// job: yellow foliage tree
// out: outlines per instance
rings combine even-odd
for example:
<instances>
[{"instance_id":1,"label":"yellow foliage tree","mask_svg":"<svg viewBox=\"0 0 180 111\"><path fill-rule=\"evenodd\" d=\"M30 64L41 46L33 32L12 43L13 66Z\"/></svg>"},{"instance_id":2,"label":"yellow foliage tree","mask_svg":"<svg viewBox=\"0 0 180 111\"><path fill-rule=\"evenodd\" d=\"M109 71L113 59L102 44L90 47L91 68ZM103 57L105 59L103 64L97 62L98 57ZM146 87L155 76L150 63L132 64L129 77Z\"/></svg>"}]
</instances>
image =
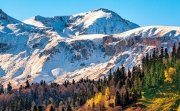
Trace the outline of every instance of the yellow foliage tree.
<instances>
[{"instance_id":1,"label":"yellow foliage tree","mask_svg":"<svg viewBox=\"0 0 180 111\"><path fill-rule=\"evenodd\" d=\"M94 98L94 104L96 105L100 104L100 103L102 100L102 96L103 96L101 92L99 93L97 93Z\"/></svg>"},{"instance_id":2,"label":"yellow foliage tree","mask_svg":"<svg viewBox=\"0 0 180 111\"><path fill-rule=\"evenodd\" d=\"M176 69L172 67L171 66L168 70L168 72L170 75L170 76L175 74L176 73Z\"/></svg>"},{"instance_id":3,"label":"yellow foliage tree","mask_svg":"<svg viewBox=\"0 0 180 111\"><path fill-rule=\"evenodd\" d=\"M93 98L87 100L85 106L86 104L87 109L89 106L91 108L93 105Z\"/></svg>"},{"instance_id":4,"label":"yellow foliage tree","mask_svg":"<svg viewBox=\"0 0 180 111\"><path fill-rule=\"evenodd\" d=\"M108 86L105 90L105 100L109 100L110 96L110 93L109 88Z\"/></svg>"},{"instance_id":5,"label":"yellow foliage tree","mask_svg":"<svg viewBox=\"0 0 180 111\"><path fill-rule=\"evenodd\" d=\"M105 90L104 105L106 109L107 108L109 107L110 94L110 91L108 86Z\"/></svg>"},{"instance_id":6,"label":"yellow foliage tree","mask_svg":"<svg viewBox=\"0 0 180 111\"><path fill-rule=\"evenodd\" d=\"M95 106L101 105L104 105L105 108L108 109L110 104L114 106L114 102L115 98L114 97L110 98L110 90L108 86L105 90L105 94L104 95L100 92L95 94L96 95L92 98L87 100L85 105L87 109L88 109L93 107L93 103Z\"/></svg>"},{"instance_id":7,"label":"yellow foliage tree","mask_svg":"<svg viewBox=\"0 0 180 111\"><path fill-rule=\"evenodd\" d=\"M103 96L101 92L100 93L96 93L96 95L92 98L87 100L85 106L88 107L86 108L91 107L92 109L93 105L94 102L94 105L99 105L103 100L102 101Z\"/></svg>"},{"instance_id":8,"label":"yellow foliage tree","mask_svg":"<svg viewBox=\"0 0 180 111\"><path fill-rule=\"evenodd\" d=\"M172 77L175 73L176 75L176 69L172 67L168 68L168 69L164 71L165 78L165 82L173 83L171 82L173 81Z\"/></svg>"}]
</instances>

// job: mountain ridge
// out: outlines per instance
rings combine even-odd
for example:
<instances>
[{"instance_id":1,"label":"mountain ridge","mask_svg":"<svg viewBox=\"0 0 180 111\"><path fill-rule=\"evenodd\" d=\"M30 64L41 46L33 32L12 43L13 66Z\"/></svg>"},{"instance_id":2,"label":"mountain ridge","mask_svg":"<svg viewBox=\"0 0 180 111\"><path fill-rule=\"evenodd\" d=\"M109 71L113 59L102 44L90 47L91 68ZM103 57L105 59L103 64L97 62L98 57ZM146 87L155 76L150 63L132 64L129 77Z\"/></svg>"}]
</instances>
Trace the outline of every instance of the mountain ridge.
<instances>
[{"instance_id":1,"label":"mountain ridge","mask_svg":"<svg viewBox=\"0 0 180 111\"><path fill-rule=\"evenodd\" d=\"M55 31L59 32L60 33L69 33L69 35L74 35L93 34L99 33L100 34L108 34L119 33L135 28L139 27L138 25L128 21L122 18L116 13L107 9L100 8L95 10L83 13L73 15L69 16L62 16L48 17L36 16L30 19L25 20L24 22L28 24L34 25L40 27L51 27L55 29ZM58 26L56 25L59 24Z\"/></svg>"},{"instance_id":2,"label":"mountain ridge","mask_svg":"<svg viewBox=\"0 0 180 111\"><path fill-rule=\"evenodd\" d=\"M108 74L111 68L113 72L119 66L123 65L131 69L135 64L141 64L141 59L147 52L151 52L153 48L168 47L170 52L171 51L173 44L180 42L180 27L156 26L141 27L120 33L103 34L95 32L95 34L85 34L81 35L77 34L69 36L65 36L66 35L70 35L64 32L59 34L58 32L51 27L38 27L19 22L16 24L11 24L7 23L5 26L0 23L0 82L4 84L8 84L8 82L12 82L16 86L25 82L27 79L31 82L39 82L43 79L48 83L53 82L62 83L66 80L72 81L74 78L76 82L82 78L96 79L95 80ZM76 15L75 20L81 16ZM104 14L101 10L100 14ZM64 33L64 36L62 36L60 35Z\"/></svg>"},{"instance_id":3,"label":"mountain ridge","mask_svg":"<svg viewBox=\"0 0 180 111\"><path fill-rule=\"evenodd\" d=\"M8 24L11 24L22 23L22 22L18 20L13 18L13 17L8 16L1 8L0 11L0 25L4 25L4 26Z\"/></svg>"}]
</instances>

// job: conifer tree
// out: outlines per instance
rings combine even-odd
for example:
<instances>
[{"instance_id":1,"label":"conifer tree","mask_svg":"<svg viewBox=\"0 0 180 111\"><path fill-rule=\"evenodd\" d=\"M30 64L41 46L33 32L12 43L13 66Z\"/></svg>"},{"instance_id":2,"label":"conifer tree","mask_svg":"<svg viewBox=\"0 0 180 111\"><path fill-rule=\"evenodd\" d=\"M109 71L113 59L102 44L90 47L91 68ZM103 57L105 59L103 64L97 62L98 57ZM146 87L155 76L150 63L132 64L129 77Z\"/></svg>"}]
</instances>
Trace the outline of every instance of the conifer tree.
<instances>
[{"instance_id":1,"label":"conifer tree","mask_svg":"<svg viewBox=\"0 0 180 111\"><path fill-rule=\"evenodd\" d=\"M65 111L65 108L63 107L62 106L61 111Z\"/></svg>"},{"instance_id":2,"label":"conifer tree","mask_svg":"<svg viewBox=\"0 0 180 111\"><path fill-rule=\"evenodd\" d=\"M171 55L172 56L171 59L171 66L176 63L176 55L177 57L176 52L176 45L174 43Z\"/></svg>"},{"instance_id":3,"label":"conifer tree","mask_svg":"<svg viewBox=\"0 0 180 111\"><path fill-rule=\"evenodd\" d=\"M128 78L131 78L131 72L128 68Z\"/></svg>"},{"instance_id":4,"label":"conifer tree","mask_svg":"<svg viewBox=\"0 0 180 111\"><path fill-rule=\"evenodd\" d=\"M55 110L51 104L49 111L55 111Z\"/></svg>"},{"instance_id":5,"label":"conifer tree","mask_svg":"<svg viewBox=\"0 0 180 111\"><path fill-rule=\"evenodd\" d=\"M129 94L128 89L126 89L125 98L125 103L126 105L129 104Z\"/></svg>"},{"instance_id":6,"label":"conifer tree","mask_svg":"<svg viewBox=\"0 0 180 111\"><path fill-rule=\"evenodd\" d=\"M74 85L75 84L75 80L73 78L72 84Z\"/></svg>"},{"instance_id":7,"label":"conifer tree","mask_svg":"<svg viewBox=\"0 0 180 111\"><path fill-rule=\"evenodd\" d=\"M121 99L119 91L116 91L115 100L115 106L119 106L121 102Z\"/></svg>"},{"instance_id":8,"label":"conifer tree","mask_svg":"<svg viewBox=\"0 0 180 111\"><path fill-rule=\"evenodd\" d=\"M161 47L160 56L158 56L162 59L164 56L164 49L165 48Z\"/></svg>"},{"instance_id":9,"label":"conifer tree","mask_svg":"<svg viewBox=\"0 0 180 111\"><path fill-rule=\"evenodd\" d=\"M38 111L38 109L36 105L35 105L33 109L33 111Z\"/></svg>"},{"instance_id":10,"label":"conifer tree","mask_svg":"<svg viewBox=\"0 0 180 111\"><path fill-rule=\"evenodd\" d=\"M67 109L66 111L72 111L72 109L70 105L71 104L68 104Z\"/></svg>"},{"instance_id":11,"label":"conifer tree","mask_svg":"<svg viewBox=\"0 0 180 111\"><path fill-rule=\"evenodd\" d=\"M103 85L107 85L107 80L106 76L104 76L103 83Z\"/></svg>"},{"instance_id":12,"label":"conifer tree","mask_svg":"<svg viewBox=\"0 0 180 111\"><path fill-rule=\"evenodd\" d=\"M112 73L110 68L110 71L108 72L110 72L108 76L108 81L110 84L110 82L112 78Z\"/></svg>"},{"instance_id":13,"label":"conifer tree","mask_svg":"<svg viewBox=\"0 0 180 111\"><path fill-rule=\"evenodd\" d=\"M29 88L30 86L28 79L26 82L25 88Z\"/></svg>"},{"instance_id":14,"label":"conifer tree","mask_svg":"<svg viewBox=\"0 0 180 111\"><path fill-rule=\"evenodd\" d=\"M38 106L38 111L43 111L43 110L42 106Z\"/></svg>"},{"instance_id":15,"label":"conifer tree","mask_svg":"<svg viewBox=\"0 0 180 111\"><path fill-rule=\"evenodd\" d=\"M115 86L116 86L118 82L119 82L122 75L122 73L121 73L119 68L114 72L113 76L114 74L113 80L114 78Z\"/></svg>"},{"instance_id":16,"label":"conifer tree","mask_svg":"<svg viewBox=\"0 0 180 111\"><path fill-rule=\"evenodd\" d=\"M44 87L46 84L45 79L43 82Z\"/></svg>"},{"instance_id":17,"label":"conifer tree","mask_svg":"<svg viewBox=\"0 0 180 111\"><path fill-rule=\"evenodd\" d=\"M180 42L177 50L177 58L180 59Z\"/></svg>"},{"instance_id":18,"label":"conifer tree","mask_svg":"<svg viewBox=\"0 0 180 111\"><path fill-rule=\"evenodd\" d=\"M0 94L4 93L4 89L3 85L0 85Z\"/></svg>"},{"instance_id":19,"label":"conifer tree","mask_svg":"<svg viewBox=\"0 0 180 111\"><path fill-rule=\"evenodd\" d=\"M149 61L149 53L146 53L146 60L145 64L148 65Z\"/></svg>"},{"instance_id":20,"label":"conifer tree","mask_svg":"<svg viewBox=\"0 0 180 111\"><path fill-rule=\"evenodd\" d=\"M168 59L169 57L168 50L169 49L165 48L165 58Z\"/></svg>"},{"instance_id":21,"label":"conifer tree","mask_svg":"<svg viewBox=\"0 0 180 111\"><path fill-rule=\"evenodd\" d=\"M126 75L125 70L125 66L124 68L123 64L120 70L120 80L123 85L125 85Z\"/></svg>"},{"instance_id":22,"label":"conifer tree","mask_svg":"<svg viewBox=\"0 0 180 111\"><path fill-rule=\"evenodd\" d=\"M7 88L7 93L11 93L12 92L12 88L11 83L8 83Z\"/></svg>"}]
</instances>

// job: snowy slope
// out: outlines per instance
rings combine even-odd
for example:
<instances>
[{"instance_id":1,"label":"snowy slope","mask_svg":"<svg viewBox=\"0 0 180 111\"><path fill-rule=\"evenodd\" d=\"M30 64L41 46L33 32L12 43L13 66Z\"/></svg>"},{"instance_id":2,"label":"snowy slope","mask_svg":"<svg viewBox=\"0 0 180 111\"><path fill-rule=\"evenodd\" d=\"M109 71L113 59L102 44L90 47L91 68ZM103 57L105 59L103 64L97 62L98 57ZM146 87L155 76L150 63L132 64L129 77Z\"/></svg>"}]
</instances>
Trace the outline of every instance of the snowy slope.
<instances>
[{"instance_id":1,"label":"snowy slope","mask_svg":"<svg viewBox=\"0 0 180 111\"><path fill-rule=\"evenodd\" d=\"M107 9L105 9L101 8L101 9L94 10L89 12L78 14L70 16L58 16L51 18L39 16L36 16L26 20L23 22L25 23L40 27L51 27L60 34L66 34L65 36L77 35L88 34L110 34L119 33L132 29L139 27L139 26L124 19L114 12Z\"/></svg>"},{"instance_id":2,"label":"snowy slope","mask_svg":"<svg viewBox=\"0 0 180 111\"><path fill-rule=\"evenodd\" d=\"M0 82L4 84L11 82L15 85L23 84L28 78L32 82L38 82L41 80L45 80L48 82L56 82L61 83L65 80L70 80L74 79L77 81L82 78L97 79L107 74L110 69L114 70L123 64L128 68L132 68L136 64L140 64L142 56L147 52L152 50L153 48L162 46L167 47L171 50L174 43L180 42L180 27L152 26L138 28L121 33L117 34L106 35L102 34L87 34L75 36L67 37L61 37L59 33L53 29L48 27L39 27L28 25L8 16L8 15L1 11L1 16L0 23ZM88 14L73 15L76 17L81 15L83 16ZM85 25L89 27L89 23Z\"/></svg>"},{"instance_id":3,"label":"snowy slope","mask_svg":"<svg viewBox=\"0 0 180 111\"><path fill-rule=\"evenodd\" d=\"M96 44L98 43L96 52L90 57L87 60L74 62L73 65L78 64L74 67L78 67L80 64L85 63L85 64L84 68L80 67L75 70L70 72L66 71L64 75L61 74L55 81L59 83L66 79L71 80L73 79L78 80L82 78L86 78L87 77L91 79L97 79L107 74L110 69L114 70L118 67L122 65L126 66L126 68L130 68L130 69L136 64L141 64L141 60L144 55L148 52L152 52L153 48L159 47L158 48L164 47L168 47L169 51L171 51L173 44L176 43L180 42L180 27L176 27L154 26L150 26L148 27L144 27L125 32L120 34L110 35L105 35L100 38L99 39L100 35L87 35L86 40L90 40ZM84 38L86 37L81 36L73 40L79 40ZM70 64L67 65L70 66ZM93 57L96 56L95 58Z\"/></svg>"}]
</instances>

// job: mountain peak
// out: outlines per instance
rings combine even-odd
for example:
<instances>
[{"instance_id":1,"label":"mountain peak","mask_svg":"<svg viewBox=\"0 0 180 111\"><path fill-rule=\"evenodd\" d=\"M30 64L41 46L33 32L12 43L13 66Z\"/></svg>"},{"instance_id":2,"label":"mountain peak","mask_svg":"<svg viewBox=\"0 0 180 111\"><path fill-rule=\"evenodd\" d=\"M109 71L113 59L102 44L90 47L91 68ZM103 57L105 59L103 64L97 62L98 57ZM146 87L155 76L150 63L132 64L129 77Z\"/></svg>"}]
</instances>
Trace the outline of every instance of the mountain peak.
<instances>
[{"instance_id":1,"label":"mountain peak","mask_svg":"<svg viewBox=\"0 0 180 111\"><path fill-rule=\"evenodd\" d=\"M0 10L0 19L7 19L8 15L1 9Z\"/></svg>"},{"instance_id":2,"label":"mountain peak","mask_svg":"<svg viewBox=\"0 0 180 111\"><path fill-rule=\"evenodd\" d=\"M35 17L24 21L24 23L33 25L39 27L51 27L54 29L58 32L67 34L67 36L72 35L94 34L110 34L119 33L132 29L139 27L138 25L128 21L124 19L116 13L108 9L103 8L99 8L88 12L82 13L77 14L69 16L48 17L36 16Z\"/></svg>"},{"instance_id":3,"label":"mountain peak","mask_svg":"<svg viewBox=\"0 0 180 111\"><path fill-rule=\"evenodd\" d=\"M100 9L96 9L92 12L101 11L108 13L110 12L113 13L111 12L115 13L114 12L108 9L104 8L98 8Z\"/></svg>"},{"instance_id":4,"label":"mountain peak","mask_svg":"<svg viewBox=\"0 0 180 111\"><path fill-rule=\"evenodd\" d=\"M34 17L35 20L39 20L43 18L45 18L39 15L37 15L35 16Z\"/></svg>"},{"instance_id":5,"label":"mountain peak","mask_svg":"<svg viewBox=\"0 0 180 111\"><path fill-rule=\"evenodd\" d=\"M13 18L7 14L1 9L0 10L0 25L14 24L21 23L20 21L14 18Z\"/></svg>"}]
</instances>

